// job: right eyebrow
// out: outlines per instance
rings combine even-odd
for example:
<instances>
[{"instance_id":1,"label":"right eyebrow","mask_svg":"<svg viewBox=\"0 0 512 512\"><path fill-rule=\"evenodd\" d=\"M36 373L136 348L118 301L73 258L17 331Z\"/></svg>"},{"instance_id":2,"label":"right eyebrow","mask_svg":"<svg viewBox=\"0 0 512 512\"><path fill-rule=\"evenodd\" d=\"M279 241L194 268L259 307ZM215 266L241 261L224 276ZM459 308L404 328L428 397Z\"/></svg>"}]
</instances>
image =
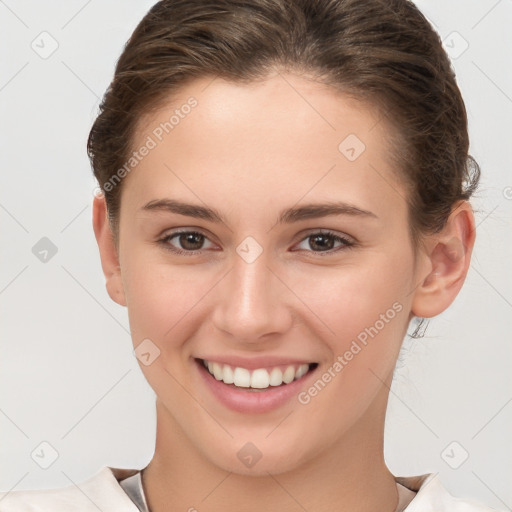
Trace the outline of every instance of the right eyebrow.
<instances>
[{"instance_id":1,"label":"right eyebrow","mask_svg":"<svg viewBox=\"0 0 512 512\"><path fill-rule=\"evenodd\" d=\"M168 212L201 219L216 223L226 223L218 211L211 208L198 205L190 204L171 199L160 199L158 200L152 200L141 208L142 210L151 211L166 211Z\"/></svg>"}]
</instances>

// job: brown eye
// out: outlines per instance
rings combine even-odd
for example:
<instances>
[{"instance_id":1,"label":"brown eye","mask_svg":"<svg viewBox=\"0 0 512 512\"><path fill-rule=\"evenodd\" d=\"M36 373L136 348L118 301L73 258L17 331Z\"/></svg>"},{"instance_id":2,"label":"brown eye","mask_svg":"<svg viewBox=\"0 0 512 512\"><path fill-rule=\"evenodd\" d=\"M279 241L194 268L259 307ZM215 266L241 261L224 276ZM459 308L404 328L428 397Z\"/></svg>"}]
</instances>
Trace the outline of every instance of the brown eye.
<instances>
[{"instance_id":1,"label":"brown eye","mask_svg":"<svg viewBox=\"0 0 512 512\"><path fill-rule=\"evenodd\" d=\"M163 244L167 249L178 254L193 255L205 249L204 244L209 239L201 233L194 231L178 231L180 232L170 233L158 241Z\"/></svg>"},{"instance_id":2,"label":"brown eye","mask_svg":"<svg viewBox=\"0 0 512 512\"><path fill-rule=\"evenodd\" d=\"M198 233L182 233L178 235L178 240L181 245L184 249L191 250L195 250L200 249L204 241L204 236Z\"/></svg>"},{"instance_id":3,"label":"brown eye","mask_svg":"<svg viewBox=\"0 0 512 512\"><path fill-rule=\"evenodd\" d=\"M329 231L325 232L320 231L310 234L301 241L301 243L307 242L308 247L303 248L298 250L303 250L321 253L333 253L353 246L355 243L348 239ZM336 243L340 243L336 248L334 247Z\"/></svg>"}]
</instances>

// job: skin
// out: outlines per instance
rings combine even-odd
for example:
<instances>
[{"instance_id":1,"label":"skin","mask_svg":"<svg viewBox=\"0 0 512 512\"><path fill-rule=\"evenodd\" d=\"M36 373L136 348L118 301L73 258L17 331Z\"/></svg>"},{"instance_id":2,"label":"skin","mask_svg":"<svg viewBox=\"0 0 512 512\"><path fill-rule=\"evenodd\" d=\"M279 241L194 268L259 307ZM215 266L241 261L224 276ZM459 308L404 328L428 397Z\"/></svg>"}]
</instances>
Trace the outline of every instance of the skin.
<instances>
[{"instance_id":1,"label":"skin","mask_svg":"<svg viewBox=\"0 0 512 512\"><path fill-rule=\"evenodd\" d=\"M148 134L193 95L199 103L123 180L118 248L113 242L103 197L95 197L93 222L109 294L116 303L127 306L134 348L148 337L161 352L151 365L139 365L156 394L157 428L155 455L142 475L144 487L152 512L196 508L201 511L331 511L335 508L354 511L394 511L398 501L394 478L383 459L383 434L386 407L394 366L411 317L435 317L451 304L465 280L474 241L474 220L470 204L463 200L455 206L443 232L428 236L416 250L410 240L405 186L391 165L385 135L389 129L376 111L304 76L277 73L260 82L244 86L206 77L190 84L161 109L141 120L133 148L141 147ZM335 377L307 405L293 399L274 411L256 414L234 412L214 399L200 379L192 358L202 355L274 355L319 362L317 373L320 377L363 331L397 302L402 308ZM284 208L338 200L375 214L326 216L280 225L275 220ZM163 211L142 211L144 204L166 197L217 209L226 221L222 224ZM349 161L337 148L349 134L355 134L367 147L355 161ZM253 237L264 251L250 265L235 250L247 236ZM162 243L158 241L180 227L199 231L207 237L189 246L177 237ZM250 440L263 456L251 469L239 461L237 452ZM310 237L322 228L355 243L350 248L327 236L325 250ZM200 250L193 256L173 254L164 244L185 250Z\"/></svg>"}]
</instances>

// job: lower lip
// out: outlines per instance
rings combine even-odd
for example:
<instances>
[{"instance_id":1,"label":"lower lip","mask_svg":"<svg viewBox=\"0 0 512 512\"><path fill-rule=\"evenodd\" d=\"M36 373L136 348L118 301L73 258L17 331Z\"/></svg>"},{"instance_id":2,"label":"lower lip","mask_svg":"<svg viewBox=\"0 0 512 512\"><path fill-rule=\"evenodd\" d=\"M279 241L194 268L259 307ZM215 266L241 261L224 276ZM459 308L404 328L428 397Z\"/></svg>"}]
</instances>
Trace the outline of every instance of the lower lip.
<instances>
[{"instance_id":1,"label":"lower lip","mask_svg":"<svg viewBox=\"0 0 512 512\"><path fill-rule=\"evenodd\" d=\"M278 408L297 395L304 387L305 383L318 368L311 370L302 377L288 384L274 387L270 387L262 390L252 390L252 388L239 388L227 385L220 381L210 374L201 361L194 360L200 374L206 385L220 402L227 407L235 411L245 413L264 413Z\"/></svg>"}]
</instances>

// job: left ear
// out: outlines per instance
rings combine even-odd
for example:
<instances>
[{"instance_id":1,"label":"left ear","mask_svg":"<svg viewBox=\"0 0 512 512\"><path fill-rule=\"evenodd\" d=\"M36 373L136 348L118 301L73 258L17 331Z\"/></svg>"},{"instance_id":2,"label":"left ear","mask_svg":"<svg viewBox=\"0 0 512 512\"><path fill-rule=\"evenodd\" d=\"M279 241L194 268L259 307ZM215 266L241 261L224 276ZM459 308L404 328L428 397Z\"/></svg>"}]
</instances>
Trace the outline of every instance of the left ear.
<instances>
[{"instance_id":1,"label":"left ear","mask_svg":"<svg viewBox=\"0 0 512 512\"><path fill-rule=\"evenodd\" d=\"M412 314L419 317L426 318L436 316L448 308L459 292L465 280L469 268L471 256L475 240L475 223L472 207L468 201L463 200L458 202L453 208L444 228L438 233L428 235L425 241L426 254L423 255L427 260L429 270L427 275L422 277L420 283L415 290L412 306Z\"/></svg>"}]
</instances>

